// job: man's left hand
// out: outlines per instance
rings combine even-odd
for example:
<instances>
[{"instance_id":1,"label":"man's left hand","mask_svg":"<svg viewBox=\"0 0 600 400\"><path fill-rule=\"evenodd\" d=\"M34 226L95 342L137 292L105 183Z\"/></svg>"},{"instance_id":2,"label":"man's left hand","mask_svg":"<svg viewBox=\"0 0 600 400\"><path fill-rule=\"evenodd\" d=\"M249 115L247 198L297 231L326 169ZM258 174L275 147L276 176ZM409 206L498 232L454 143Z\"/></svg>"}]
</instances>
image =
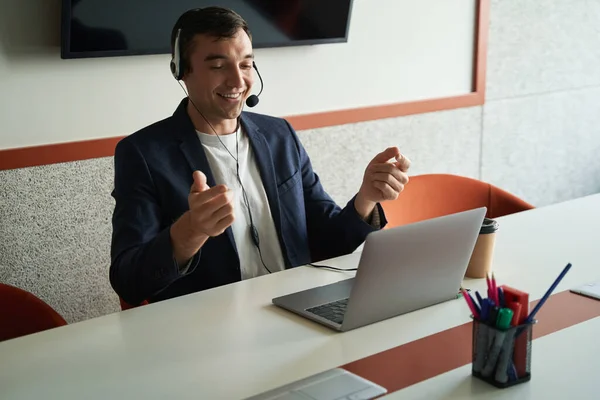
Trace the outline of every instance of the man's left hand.
<instances>
[{"instance_id":1,"label":"man's left hand","mask_svg":"<svg viewBox=\"0 0 600 400\"><path fill-rule=\"evenodd\" d=\"M409 180L407 173L411 163L407 157L401 154L397 147L390 147L373 158L366 168L361 187L355 199L355 207L358 213L366 220L375 208L376 203L388 200L395 200L404 189Z\"/></svg>"}]
</instances>

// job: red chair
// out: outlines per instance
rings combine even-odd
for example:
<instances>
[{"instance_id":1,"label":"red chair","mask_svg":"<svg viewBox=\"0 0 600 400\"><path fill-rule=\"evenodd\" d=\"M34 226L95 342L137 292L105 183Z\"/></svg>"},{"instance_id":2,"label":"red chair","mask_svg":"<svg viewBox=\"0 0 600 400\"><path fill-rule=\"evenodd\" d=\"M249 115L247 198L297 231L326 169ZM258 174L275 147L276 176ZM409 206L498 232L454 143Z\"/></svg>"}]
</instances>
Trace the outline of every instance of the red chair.
<instances>
[{"instance_id":1,"label":"red chair","mask_svg":"<svg viewBox=\"0 0 600 400\"><path fill-rule=\"evenodd\" d=\"M62 316L46 303L31 293L19 288L9 285L0 283L0 341L7 340L66 325L67 323Z\"/></svg>"},{"instance_id":2,"label":"red chair","mask_svg":"<svg viewBox=\"0 0 600 400\"><path fill-rule=\"evenodd\" d=\"M488 207L486 217L494 218L527 210L533 209L534 206L507 192L486 182L461 176L446 174L426 174L411 177L404 190L396 200L384 202L381 204L385 212L389 228L428 219L481 207Z\"/></svg>"}]
</instances>

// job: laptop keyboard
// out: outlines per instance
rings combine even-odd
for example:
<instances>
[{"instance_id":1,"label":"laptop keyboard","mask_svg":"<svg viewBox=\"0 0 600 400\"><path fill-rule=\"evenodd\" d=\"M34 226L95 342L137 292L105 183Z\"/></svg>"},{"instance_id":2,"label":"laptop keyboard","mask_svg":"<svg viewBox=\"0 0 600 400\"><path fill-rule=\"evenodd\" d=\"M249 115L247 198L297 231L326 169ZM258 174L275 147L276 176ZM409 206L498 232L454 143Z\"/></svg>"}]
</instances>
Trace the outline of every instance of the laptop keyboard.
<instances>
[{"instance_id":1,"label":"laptop keyboard","mask_svg":"<svg viewBox=\"0 0 600 400\"><path fill-rule=\"evenodd\" d=\"M306 309L307 311L331 321L340 324L342 323L348 302L348 298L328 303L314 307Z\"/></svg>"}]
</instances>

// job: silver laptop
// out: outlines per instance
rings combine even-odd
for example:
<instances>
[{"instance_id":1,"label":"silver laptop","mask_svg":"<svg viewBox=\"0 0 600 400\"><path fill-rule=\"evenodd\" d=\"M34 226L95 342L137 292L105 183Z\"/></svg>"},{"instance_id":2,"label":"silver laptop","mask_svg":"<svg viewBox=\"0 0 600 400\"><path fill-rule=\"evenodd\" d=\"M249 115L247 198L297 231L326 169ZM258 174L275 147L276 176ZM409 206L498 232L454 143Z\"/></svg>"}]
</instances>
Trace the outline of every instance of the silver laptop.
<instances>
[{"instance_id":1,"label":"silver laptop","mask_svg":"<svg viewBox=\"0 0 600 400\"><path fill-rule=\"evenodd\" d=\"M456 298L487 210L479 208L389 229L372 232L367 236L355 277L338 282L274 298L272 302L278 306L338 331L347 331Z\"/></svg>"}]
</instances>

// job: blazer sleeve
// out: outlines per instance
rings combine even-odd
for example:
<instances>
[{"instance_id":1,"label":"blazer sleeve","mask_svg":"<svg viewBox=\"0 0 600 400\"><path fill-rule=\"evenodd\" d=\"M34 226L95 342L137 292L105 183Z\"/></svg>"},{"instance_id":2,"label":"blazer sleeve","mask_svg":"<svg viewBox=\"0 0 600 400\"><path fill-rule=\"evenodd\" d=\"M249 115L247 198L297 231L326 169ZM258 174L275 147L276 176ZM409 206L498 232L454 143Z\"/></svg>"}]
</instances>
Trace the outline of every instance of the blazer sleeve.
<instances>
[{"instance_id":1,"label":"blazer sleeve","mask_svg":"<svg viewBox=\"0 0 600 400\"><path fill-rule=\"evenodd\" d=\"M200 252L182 270L174 259L169 226L161 227L161 211L152 177L144 156L132 142L126 139L117 144L114 160L114 187L112 195L116 201L112 221L113 229L111 247L111 262L109 274L112 287L123 300L132 305L137 305L163 290L176 280L194 271L198 264Z\"/></svg>"},{"instance_id":2,"label":"blazer sleeve","mask_svg":"<svg viewBox=\"0 0 600 400\"><path fill-rule=\"evenodd\" d=\"M312 261L318 261L351 253L363 243L369 233L384 227L387 223L383 209L379 203L376 206L377 219L378 224L372 224L368 221L363 220L356 210L354 203L355 196L342 208L336 204L324 189L317 174L313 170L310 159L292 126L286 121L291 134L295 141L299 155L307 223L307 232Z\"/></svg>"}]
</instances>

